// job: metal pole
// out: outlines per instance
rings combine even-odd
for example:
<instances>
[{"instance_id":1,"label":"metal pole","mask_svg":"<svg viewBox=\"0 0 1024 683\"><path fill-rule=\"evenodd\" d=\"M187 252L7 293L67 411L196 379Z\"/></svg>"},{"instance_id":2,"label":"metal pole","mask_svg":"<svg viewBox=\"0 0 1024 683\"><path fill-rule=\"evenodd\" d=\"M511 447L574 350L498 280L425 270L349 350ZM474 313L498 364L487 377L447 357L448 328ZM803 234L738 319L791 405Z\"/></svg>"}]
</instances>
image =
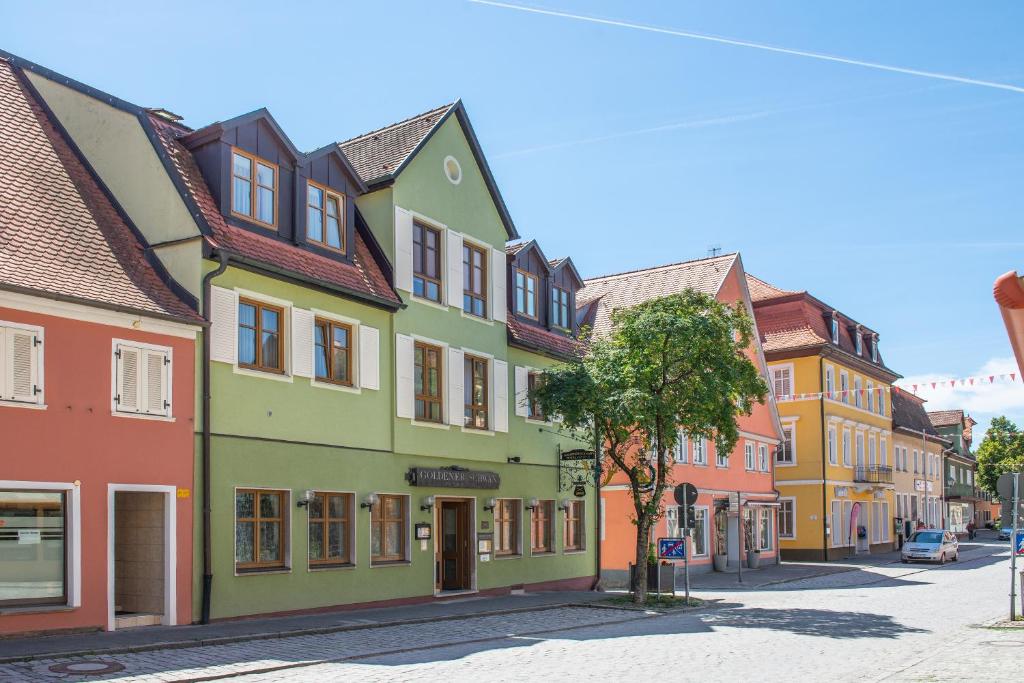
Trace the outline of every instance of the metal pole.
<instances>
[{"instance_id":1,"label":"metal pole","mask_svg":"<svg viewBox=\"0 0 1024 683\"><path fill-rule=\"evenodd\" d=\"M684 558L684 576L685 598L685 604L689 607L690 595L690 578L688 565L688 561L690 550L692 543L692 531L688 526L686 529L686 536L684 542L685 551Z\"/></svg>"},{"instance_id":2,"label":"metal pole","mask_svg":"<svg viewBox=\"0 0 1024 683\"><path fill-rule=\"evenodd\" d=\"M1019 490L1018 489L1020 474L1016 472L1013 477L1012 518L1012 531L1010 540L1011 554L1011 582L1010 605L1010 622L1015 621L1016 615L1016 557L1017 551L1016 544L1018 521Z\"/></svg>"},{"instance_id":3,"label":"metal pole","mask_svg":"<svg viewBox=\"0 0 1024 683\"><path fill-rule=\"evenodd\" d=\"M738 583L742 583L742 570L744 559L744 546L745 540L744 517L741 502L741 491L737 491L737 500L738 524L737 522L738 534L737 544L738 550Z\"/></svg>"}]
</instances>

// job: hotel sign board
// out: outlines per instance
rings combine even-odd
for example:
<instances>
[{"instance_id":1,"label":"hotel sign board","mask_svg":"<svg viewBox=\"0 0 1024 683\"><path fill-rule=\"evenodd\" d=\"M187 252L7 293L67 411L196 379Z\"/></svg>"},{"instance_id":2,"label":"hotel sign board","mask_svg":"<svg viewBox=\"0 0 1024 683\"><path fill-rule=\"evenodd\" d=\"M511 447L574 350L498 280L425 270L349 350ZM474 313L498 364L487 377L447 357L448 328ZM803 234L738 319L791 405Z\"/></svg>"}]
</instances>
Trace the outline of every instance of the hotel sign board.
<instances>
[{"instance_id":1,"label":"hotel sign board","mask_svg":"<svg viewBox=\"0 0 1024 683\"><path fill-rule=\"evenodd\" d=\"M480 489L497 489L500 485L500 475L494 472L447 468L428 468L414 467L409 469L405 477L411 486Z\"/></svg>"}]
</instances>

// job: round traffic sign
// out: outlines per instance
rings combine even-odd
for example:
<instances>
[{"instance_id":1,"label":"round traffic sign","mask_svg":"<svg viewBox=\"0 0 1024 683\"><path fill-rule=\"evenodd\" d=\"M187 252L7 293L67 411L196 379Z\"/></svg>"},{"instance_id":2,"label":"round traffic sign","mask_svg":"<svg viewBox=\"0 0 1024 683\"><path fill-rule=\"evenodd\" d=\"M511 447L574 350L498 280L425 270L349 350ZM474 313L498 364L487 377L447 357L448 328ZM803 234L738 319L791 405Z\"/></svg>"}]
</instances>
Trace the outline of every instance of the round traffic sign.
<instances>
[{"instance_id":1,"label":"round traffic sign","mask_svg":"<svg viewBox=\"0 0 1024 683\"><path fill-rule=\"evenodd\" d=\"M674 490L674 498L677 504L683 506L690 506L696 503L698 496L697 488L692 483L684 482L677 485Z\"/></svg>"}]
</instances>

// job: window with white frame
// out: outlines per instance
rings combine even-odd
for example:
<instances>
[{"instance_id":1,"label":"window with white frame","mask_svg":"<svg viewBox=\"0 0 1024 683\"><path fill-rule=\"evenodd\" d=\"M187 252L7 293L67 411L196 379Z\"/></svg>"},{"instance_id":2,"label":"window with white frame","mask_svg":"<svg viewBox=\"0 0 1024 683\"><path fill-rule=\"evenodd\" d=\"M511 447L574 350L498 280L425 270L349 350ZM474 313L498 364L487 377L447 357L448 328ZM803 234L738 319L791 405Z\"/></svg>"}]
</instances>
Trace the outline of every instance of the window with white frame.
<instances>
[{"instance_id":1,"label":"window with white frame","mask_svg":"<svg viewBox=\"0 0 1024 683\"><path fill-rule=\"evenodd\" d=\"M706 439L699 437L693 440L693 463L696 465L707 465L707 444Z\"/></svg>"},{"instance_id":2,"label":"window with white frame","mask_svg":"<svg viewBox=\"0 0 1024 683\"><path fill-rule=\"evenodd\" d=\"M865 463L865 452L864 433L859 431L856 434L856 463L857 467L863 467Z\"/></svg>"},{"instance_id":3,"label":"window with white frame","mask_svg":"<svg viewBox=\"0 0 1024 683\"><path fill-rule=\"evenodd\" d=\"M854 336L855 342L856 352L858 356L863 355L863 336L859 329L858 329Z\"/></svg>"},{"instance_id":4,"label":"window with white frame","mask_svg":"<svg viewBox=\"0 0 1024 683\"><path fill-rule=\"evenodd\" d=\"M842 500L831 500L830 528L831 534L831 542L832 546L838 546L841 544L843 523L842 518Z\"/></svg>"},{"instance_id":5,"label":"window with white frame","mask_svg":"<svg viewBox=\"0 0 1024 683\"><path fill-rule=\"evenodd\" d=\"M697 557L708 556L708 508L706 507L695 507L694 512L695 522L692 539L693 543L693 555Z\"/></svg>"},{"instance_id":6,"label":"window with white frame","mask_svg":"<svg viewBox=\"0 0 1024 683\"><path fill-rule=\"evenodd\" d=\"M755 470L755 455L754 444L747 442L744 444L745 462L745 468L748 470Z\"/></svg>"},{"instance_id":7,"label":"window with white frame","mask_svg":"<svg viewBox=\"0 0 1024 683\"><path fill-rule=\"evenodd\" d=\"M773 546L772 521L772 510L768 508L761 508L758 513L758 548L763 551L771 551Z\"/></svg>"},{"instance_id":8,"label":"window with white frame","mask_svg":"<svg viewBox=\"0 0 1024 683\"><path fill-rule=\"evenodd\" d=\"M716 466L724 468L729 466L729 453L720 448L716 447Z\"/></svg>"},{"instance_id":9,"label":"window with white frame","mask_svg":"<svg viewBox=\"0 0 1024 683\"><path fill-rule=\"evenodd\" d=\"M170 348L114 339L113 362L113 409L115 413L166 417L171 415L172 353Z\"/></svg>"},{"instance_id":10,"label":"window with white frame","mask_svg":"<svg viewBox=\"0 0 1024 683\"><path fill-rule=\"evenodd\" d=\"M829 463L833 465L838 465L837 432L836 427L830 425L828 432L828 453Z\"/></svg>"},{"instance_id":11,"label":"window with white frame","mask_svg":"<svg viewBox=\"0 0 1024 683\"><path fill-rule=\"evenodd\" d=\"M867 410L870 412L874 412L874 383L869 381L867 384L866 400L867 406Z\"/></svg>"},{"instance_id":12,"label":"window with white frame","mask_svg":"<svg viewBox=\"0 0 1024 683\"><path fill-rule=\"evenodd\" d=\"M796 509L796 498L780 498L779 517L778 521L780 538L787 538L791 539L796 537L796 519L795 515Z\"/></svg>"},{"instance_id":13,"label":"window with white frame","mask_svg":"<svg viewBox=\"0 0 1024 683\"><path fill-rule=\"evenodd\" d=\"M875 435L871 434L868 438L869 451L868 454L868 464L874 467L877 463L876 440Z\"/></svg>"},{"instance_id":14,"label":"window with white frame","mask_svg":"<svg viewBox=\"0 0 1024 683\"><path fill-rule=\"evenodd\" d=\"M769 472L769 461L768 446L764 444L760 444L758 447L758 469L762 472Z\"/></svg>"},{"instance_id":15,"label":"window with white frame","mask_svg":"<svg viewBox=\"0 0 1024 683\"><path fill-rule=\"evenodd\" d=\"M861 408L863 404L862 393L862 381L860 377L855 377L854 382L854 405L859 408Z\"/></svg>"},{"instance_id":16,"label":"window with white frame","mask_svg":"<svg viewBox=\"0 0 1024 683\"><path fill-rule=\"evenodd\" d=\"M835 372L833 366L829 365L825 365L825 391L828 398L834 398L835 384Z\"/></svg>"},{"instance_id":17,"label":"window with white frame","mask_svg":"<svg viewBox=\"0 0 1024 683\"><path fill-rule=\"evenodd\" d=\"M795 464L796 460L795 445L795 425L789 424L783 426L783 442L776 454L776 460L778 464L789 465Z\"/></svg>"},{"instance_id":18,"label":"window with white frame","mask_svg":"<svg viewBox=\"0 0 1024 683\"><path fill-rule=\"evenodd\" d=\"M841 402L848 404L849 402L849 377L847 371L840 371L840 382Z\"/></svg>"},{"instance_id":19,"label":"window with white frame","mask_svg":"<svg viewBox=\"0 0 1024 683\"><path fill-rule=\"evenodd\" d=\"M792 365L772 367L774 390L776 396L788 396L792 394Z\"/></svg>"},{"instance_id":20,"label":"window with white frame","mask_svg":"<svg viewBox=\"0 0 1024 683\"><path fill-rule=\"evenodd\" d=\"M70 524L69 506L69 492L62 490L17 490L0 490L0 518L3 522L0 532L0 576L4 577L0 585L0 607L22 607L65 604L69 601L68 548Z\"/></svg>"},{"instance_id":21,"label":"window with white frame","mask_svg":"<svg viewBox=\"0 0 1024 683\"><path fill-rule=\"evenodd\" d=\"M843 465L847 467L851 467L851 433L848 428L844 428L843 433Z\"/></svg>"},{"instance_id":22,"label":"window with white frame","mask_svg":"<svg viewBox=\"0 0 1024 683\"><path fill-rule=\"evenodd\" d=\"M834 312L831 318L831 339L833 344L839 344L839 322Z\"/></svg>"},{"instance_id":23,"label":"window with white frame","mask_svg":"<svg viewBox=\"0 0 1024 683\"><path fill-rule=\"evenodd\" d=\"M890 541L891 525L889 514L889 503L886 501L881 501L881 517L879 520L879 524L881 532L881 540L885 542Z\"/></svg>"},{"instance_id":24,"label":"window with white frame","mask_svg":"<svg viewBox=\"0 0 1024 683\"><path fill-rule=\"evenodd\" d=\"M675 462L686 464L689 460L689 441L688 434L684 431L680 431L678 437L674 456Z\"/></svg>"},{"instance_id":25,"label":"window with white frame","mask_svg":"<svg viewBox=\"0 0 1024 683\"><path fill-rule=\"evenodd\" d=\"M43 404L43 328L0 321L0 401L29 404Z\"/></svg>"},{"instance_id":26,"label":"window with white frame","mask_svg":"<svg viewBox=\"0 0 1024 683\"><path fill-rule=\"evenodd\" d=\"M888 442L886 438L880 438L879 459L879 464L883 466L888 466Z\"/></svg>"},{"instance_id":27,"label":"window with white frame","mask_svg":"<svg viewBox=\"0 0 1024 683\"><path fill-rule=\"evenodd\" d=\"M919 465L918 450L914 448L913 453L913 473L915 474L919 473Z\"/></svg>"}]
</instances>

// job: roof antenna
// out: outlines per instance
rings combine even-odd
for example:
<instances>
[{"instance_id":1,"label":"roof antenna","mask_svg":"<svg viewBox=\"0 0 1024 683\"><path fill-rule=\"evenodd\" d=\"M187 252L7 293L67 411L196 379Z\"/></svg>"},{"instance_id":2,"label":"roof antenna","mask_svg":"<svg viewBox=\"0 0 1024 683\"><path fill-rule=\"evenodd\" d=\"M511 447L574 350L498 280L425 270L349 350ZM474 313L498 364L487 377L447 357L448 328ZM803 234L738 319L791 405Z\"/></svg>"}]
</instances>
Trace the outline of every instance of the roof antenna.
<instances>
[{"instance_id":1,"label":"roof antenna","mask_svg":"<svg viewBox=\"0 0 1024 683\"><path fill-rule=\"evenodd\" d=\"M715 257L721 254L723 248L719 245L710 245L707 250L708 257Z\"/></svg>"}]
</instances>

